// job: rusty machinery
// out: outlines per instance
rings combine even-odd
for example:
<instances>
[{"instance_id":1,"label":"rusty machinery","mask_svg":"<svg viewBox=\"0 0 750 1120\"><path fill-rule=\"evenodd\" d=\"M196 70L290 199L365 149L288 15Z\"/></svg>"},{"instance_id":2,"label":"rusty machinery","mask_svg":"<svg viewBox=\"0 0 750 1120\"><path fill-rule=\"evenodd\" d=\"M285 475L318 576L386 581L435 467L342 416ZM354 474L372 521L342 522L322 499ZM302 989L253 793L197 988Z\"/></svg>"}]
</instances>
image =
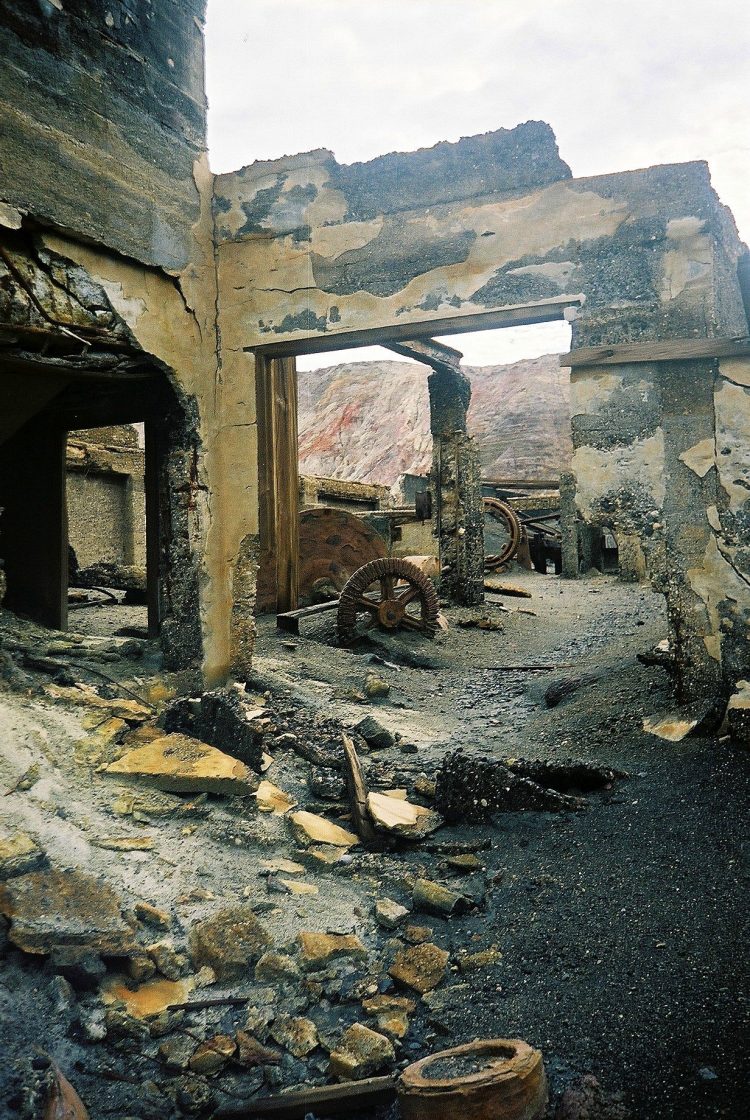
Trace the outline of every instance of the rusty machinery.
<instances>
[{"instance_id":1,"label":"rusty machinery","mask_svg":"<svg viewBox=\"0 0 750 1120\"><path fill-rule=\"evenodd\" d=\"M433 636L438 626L439 605L436 591L432 581L410 562L399 558L382 558L366 564L353 574L343 589L338 603L337 626L339 638L345 642L357 636L357 628L364 618L364 629L369 629L376 625L385 630L407 629Z\"/></svg>"}]
</instances>

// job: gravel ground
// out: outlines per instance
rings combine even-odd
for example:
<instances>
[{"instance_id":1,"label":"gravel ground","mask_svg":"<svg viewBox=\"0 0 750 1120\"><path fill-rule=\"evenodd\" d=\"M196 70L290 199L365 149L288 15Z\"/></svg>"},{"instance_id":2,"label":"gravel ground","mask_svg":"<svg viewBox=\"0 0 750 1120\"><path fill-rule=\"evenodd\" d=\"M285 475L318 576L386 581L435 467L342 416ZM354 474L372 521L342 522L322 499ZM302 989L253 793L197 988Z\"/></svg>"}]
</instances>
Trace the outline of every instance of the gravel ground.
<instances>
[{"instance_id":1,"label":"gravel ground","mask_svg":"<svg viewBox=\"0 0 750 1120\"><path fill-rule=\"evenodd\" d=\"M414 915L451 955L452 971L428 1010L416 1013L399 1057L402 1062L477 1037L521 1037L542 1049L555 1100L576 1075L594 1073L608 1094L620 1093L634 1120L676 1120L742 1116L750 1092L747 1061L747 963L741 948L747 924L746 804L750 758L724 740L696 737L674 744L643 733L642 717L674 711L668 678L661 668L645 668L635 657L666 635L663 601L646 589L603 576L569 583L550 576L514 573L507 581L528 588L532 599L508 598L478 611L449 611L451 629L432 643L417 637L371 637L352 652L335 647L331 615L304 624L300 638L278 633L271 619L260 622L254 691L269 689L283 706L303 701L322 716L352 722L369 713L417 749L407 754L396 746L364 758L371 779L409 787L420 772L433 778L445 751L457 747L499 758L580 758L626 770L631 777L590 799L586 812L498 814L490 825L445 827L430 839L479 846L480 870L463 878L429 847L355 855L348 867L313 871L319 897L266 896L259 906L278 943L288 942L300 928L354 929L376 953L386 952L372 918L373 900L386 896L407 905L415 875L439 880L480 900L479 908L452 919ZM7 692L0 697L0 779L5 790L34 762L41 771L36 786L5 797L5 821L33 833L56 866L77 867L107 878L126 900L140 897L175 914L174 935L219 906L260 897L259 861L277 857L298 858L283 818L258 813L245 802L211 799L204 816L192 822L160 815L140 826L154 836L154 852L113 853L97 846L96 838L140 827L112 814L121 786L91 769L80 711ZM144 1106L139 1084L158 1075L126 1054L81 1042L48 968L12 952L0 969L0 1047L11 1100L14 1071L40 1040L74 1079L93 1117L161 1116L158 1093ZM269 777L308 808L322 808L306 785L307 766L295 754L278 752ZM135 624L131 607L77 611L89 633ZM596 678L554 708L546 708L543 694L552 682L586 673ZM376 672L392 686L388 699L364 705L356 697L368 672ZM491 966L467 972L459 966L463 955L492 948L502 954ZM145 696L154 683L137 665L123 668L130 686ZM193 1029L230 1030L238 1024L194 1013ZM478 613L502 624L502 631L459 627ZM338 1026L356 1011L335 1002L329 1012ZM131 1081L100 1080L104 1066L125 1070ZM288 1075L304 1077L304 1067L291 1062Z\"/></svg>"}]
</instances>

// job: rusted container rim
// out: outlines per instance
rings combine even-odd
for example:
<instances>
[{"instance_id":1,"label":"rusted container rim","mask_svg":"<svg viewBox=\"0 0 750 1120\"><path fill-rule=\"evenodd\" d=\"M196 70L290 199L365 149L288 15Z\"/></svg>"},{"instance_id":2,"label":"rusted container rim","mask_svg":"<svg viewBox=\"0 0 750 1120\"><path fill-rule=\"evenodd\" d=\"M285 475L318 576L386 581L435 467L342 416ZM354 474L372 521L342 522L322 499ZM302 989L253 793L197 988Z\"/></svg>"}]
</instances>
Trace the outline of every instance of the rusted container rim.
<instances>
[{"instance_id":1,"label":"rusted container rim","mask_svg":"<svg viewBox=\"0 0 750 1120\"><path fill-rule=\"evenodd\" d=\"M541 1054L522 1040L516 1039L475 1040L476 1041L436 1053L420 1060L407 1067L401 1075L400 1083L405 1089L412 1090L418 1089L422 1094L443 1093L461 1086L468 1087L490 1083L500 1083L511 1078L523 1079L533 1070ZM479 1058L495 1055L495 1060L489 1060L478 1072L451 1078L442 1078L425 1077L423 1073L432 1063L456 1057L473 1055Z\"/></svg>"}]
</instances>

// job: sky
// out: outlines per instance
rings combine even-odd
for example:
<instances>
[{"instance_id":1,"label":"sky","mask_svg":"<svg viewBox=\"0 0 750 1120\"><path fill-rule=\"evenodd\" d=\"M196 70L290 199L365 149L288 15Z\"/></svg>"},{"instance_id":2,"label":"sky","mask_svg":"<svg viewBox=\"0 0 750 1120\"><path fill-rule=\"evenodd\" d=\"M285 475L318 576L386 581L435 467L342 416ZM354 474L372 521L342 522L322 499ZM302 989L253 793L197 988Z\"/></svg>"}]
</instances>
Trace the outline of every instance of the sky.
<instances>
[{"instance_id":1,"label":"sky","mask_svg":"<svg viewBox=\"0 0 750 1120\"><path fill-rule=\"evenodd\" d=\"M536 119L548 121L556 133L560 152L575 176L596 175L664 163L706 159L719 195L732 210L743 238L750 242L750 0L208 0L206 79L209 99L209 156L214 172L230 171L257 160L328 147L340 163L359 162L390 151L407 151ZM492 333L496 340L468 334L453 342L471 365L569 348L566 325L553 324Z\"/></svg>"}]
</instances>

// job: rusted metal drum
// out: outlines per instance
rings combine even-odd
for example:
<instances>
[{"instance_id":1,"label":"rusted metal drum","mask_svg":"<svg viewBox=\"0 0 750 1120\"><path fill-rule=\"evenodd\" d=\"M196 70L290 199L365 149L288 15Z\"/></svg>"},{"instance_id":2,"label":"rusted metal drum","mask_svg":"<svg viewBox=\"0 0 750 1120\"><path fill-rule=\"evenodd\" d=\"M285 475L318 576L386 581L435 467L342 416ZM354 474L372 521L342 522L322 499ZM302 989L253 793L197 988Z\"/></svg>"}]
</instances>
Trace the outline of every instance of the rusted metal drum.
<instances>
[{"instance_id":1,"label":"rusted metal drum","mask_svg":"<svg viewBox=\"0 0 750 1120\"><path fill-rule=\"evenodd\" d=\"M519 1039L494 1039L477 1041L436 1053L409 1066L404 1070L397 1084L399 1107L403 1120L535 1120L541 1120L548 1101L547 1083L541 1053Z\"/></svg>"}]
</instances>

